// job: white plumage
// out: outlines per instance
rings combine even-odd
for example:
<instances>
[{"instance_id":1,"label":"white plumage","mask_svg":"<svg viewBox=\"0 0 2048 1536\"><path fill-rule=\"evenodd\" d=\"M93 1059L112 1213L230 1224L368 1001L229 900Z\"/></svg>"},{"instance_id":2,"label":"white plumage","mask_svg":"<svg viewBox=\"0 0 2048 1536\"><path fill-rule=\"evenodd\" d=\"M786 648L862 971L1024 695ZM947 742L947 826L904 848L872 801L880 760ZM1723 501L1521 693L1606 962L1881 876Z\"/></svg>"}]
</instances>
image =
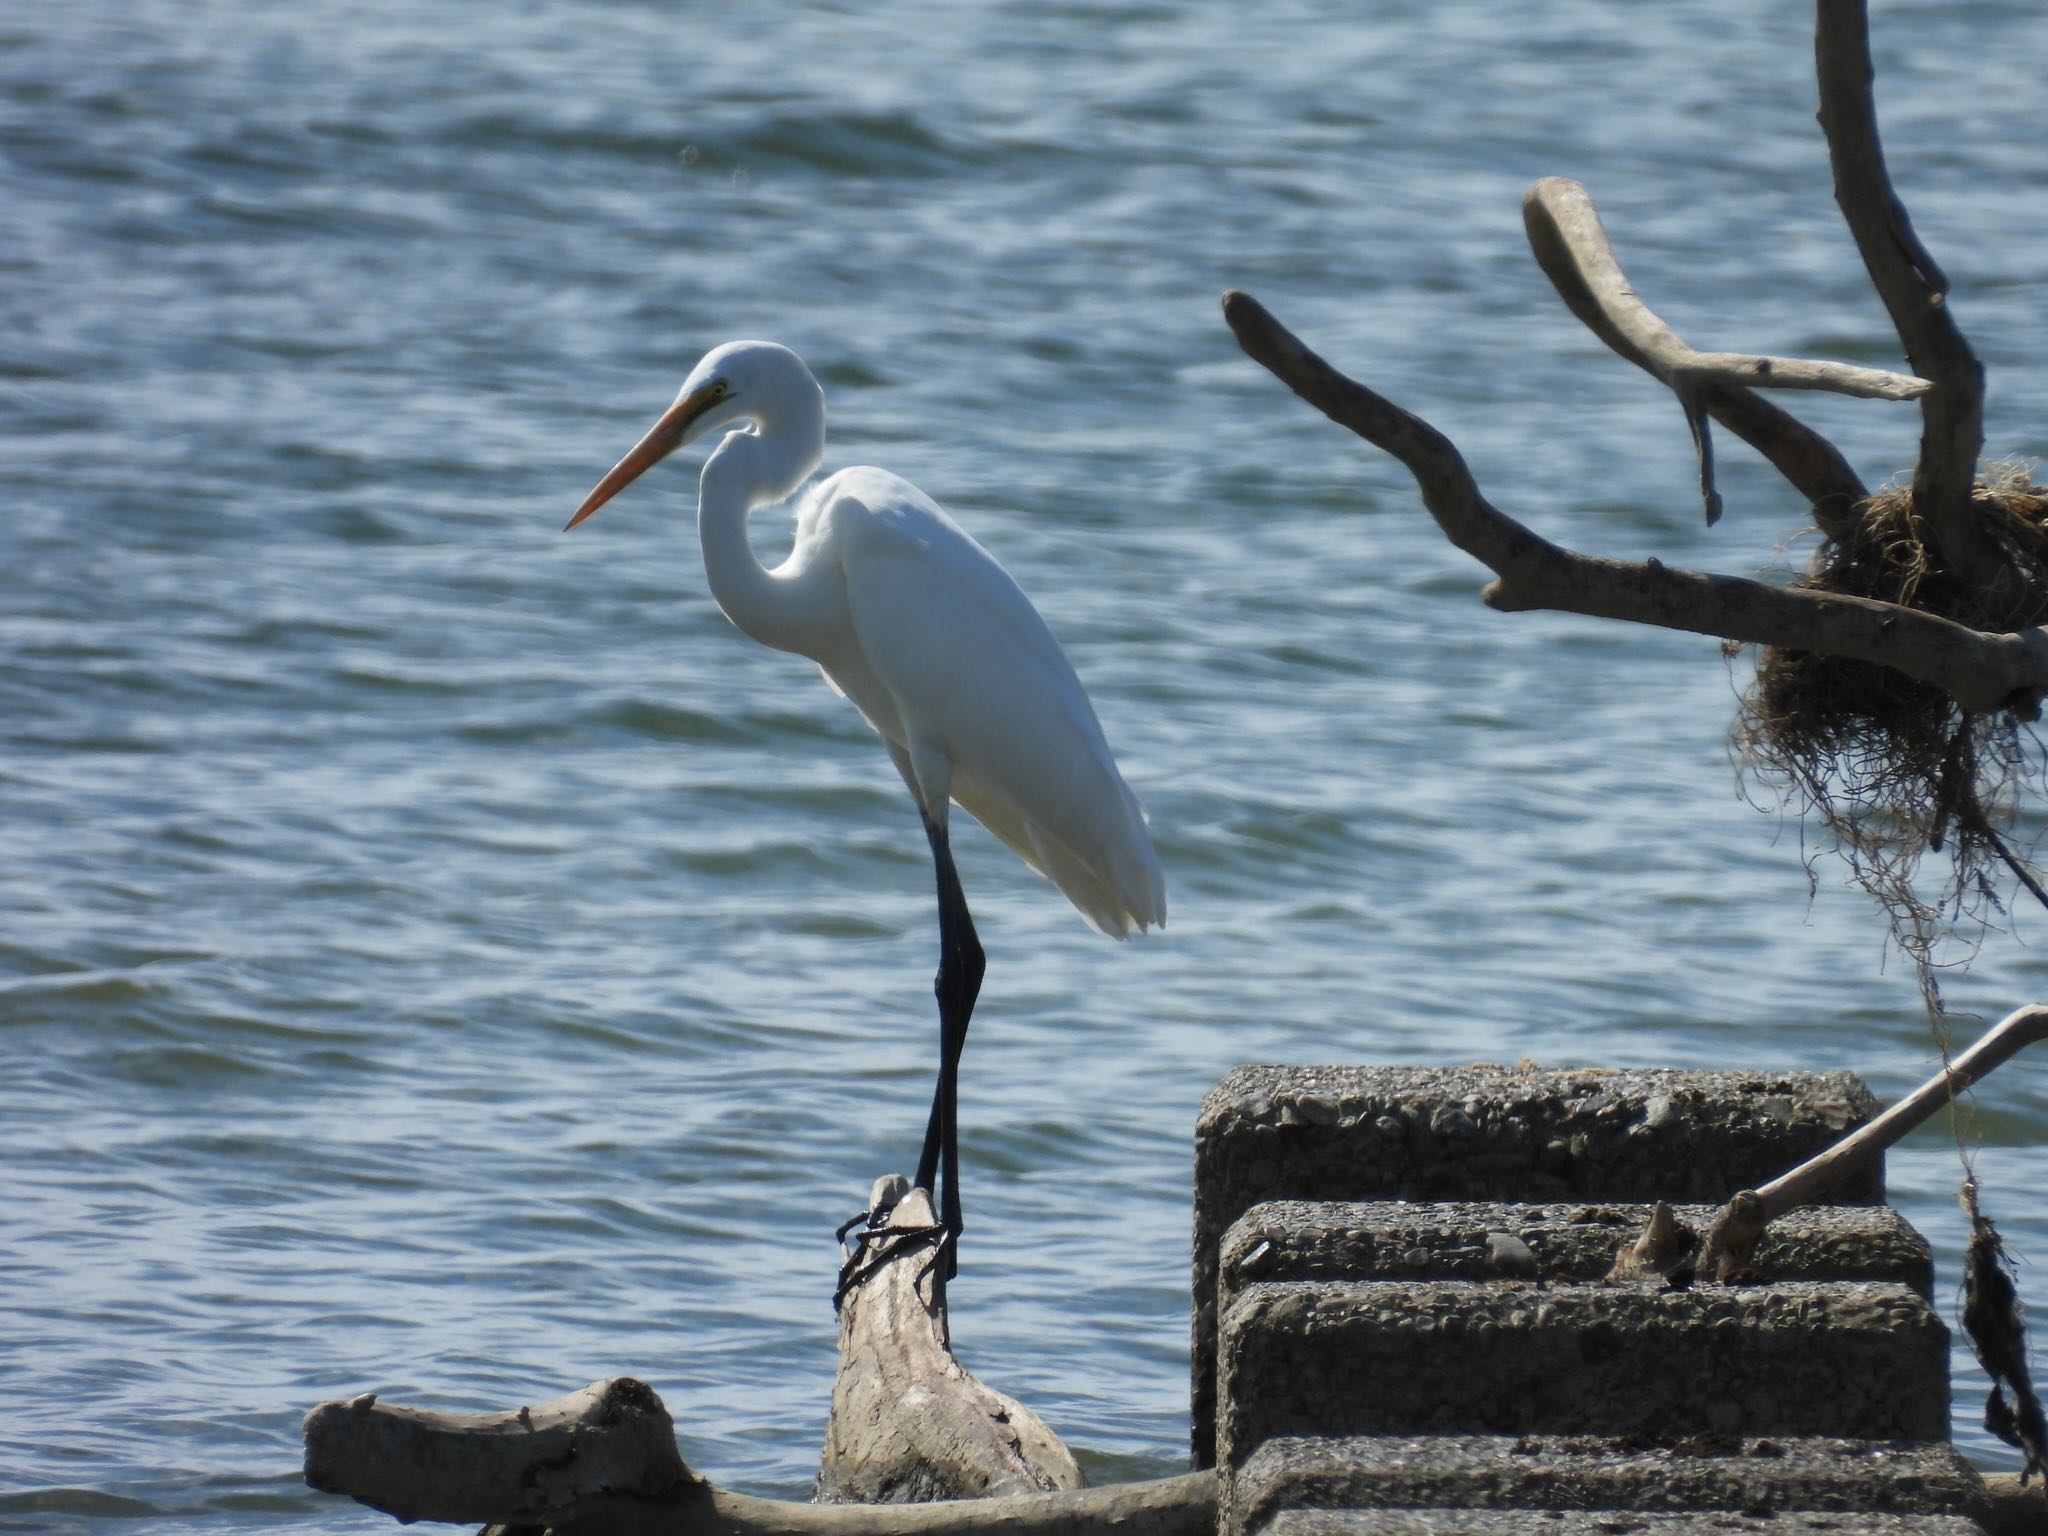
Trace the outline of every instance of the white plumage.
<instances>
[{"instance_id":1,"label":"white plumage","mask_svg":"<svg viewBox=\"0 0 2048 1536\"><path fill-rule=\"evenodd\" d=\"M1087 695L1046 623L1002 566L915 486L885 470L843 469L816 486L801 503L792 553L773 570L763 566L746 538L748 512L784 500L806 482L822 459L825 424L823 393L796 353L773 343L740 340L715 348L692 371L671 407L593 490L568 523L574 527L660 459L721 427L728 430L703 467L697 516L706 572L715 599L732 623L765 645L808 656L879 734L925 817L940 880L942 1071L917 1182L929 1190L941 1159L948 1177L943 1221L949 1239L960 1233L953 1134L953 1074L981 976L981 953L954 873L946 835L950 803L955 801L1059 888L1093 927L1117 939L1166 920L1166 887L1139 804L1119 772Z\"/></svg>"},{"instance_id":2,"label":"white plumage","mask_svg":"<svg viewBox=\"0 0 2048 1536\"><path fill-rule=\"evenodd\" d=\"M735 625L763 644L808 656L879 734L924 812L944 826L949 796L1053 883L1095 928L1117 939L1166 919L1165 885L1138 802L1121 777L1086 693L1043 619L1001 565L916 486L885 470L863 467L838 471L804 497L789 558L771 570L762 566L745 537L749 511L787 498L817 468L825 442L823 393L797 354L774 343L740 341L714 349L693 370L670 410L589 496L569 526L581 521L659 459L723 426L732 429L703 467L698 517L707 575L720 607Z\"/></svg>"},{"instance_id":3,"label":"white plumage","mask_svg":"<svg viewBox=\"0 0 2048 1536\"><path fill-rule=\"evenodd\" d=\"M817 660L829 682L852 701L880 736L927 813L939 816L946 793L1062 891L1093 927L1115 938L1165 920L1165 887L1139 804L1118 771L1089 699L1043 619L1001 565L913 485L885 471L856 467L824 481L805 513L813 534L793 552L843 572L849 623Z\"/></svg>"}]
</instances>

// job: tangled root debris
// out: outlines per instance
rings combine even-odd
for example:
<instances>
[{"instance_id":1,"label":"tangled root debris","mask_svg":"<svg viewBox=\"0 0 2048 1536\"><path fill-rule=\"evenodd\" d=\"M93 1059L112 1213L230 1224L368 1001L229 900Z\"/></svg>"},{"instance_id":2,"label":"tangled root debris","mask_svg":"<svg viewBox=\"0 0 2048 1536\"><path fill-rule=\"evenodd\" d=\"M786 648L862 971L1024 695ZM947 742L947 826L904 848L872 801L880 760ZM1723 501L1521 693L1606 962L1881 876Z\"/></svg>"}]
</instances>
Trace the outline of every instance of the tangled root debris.
<instances>
[{"instance_id":1,"label":"tangled root debris","mask_svg":"<svg viewBox=\"0 0 2048 1536\"><path fill-rule=\"evenodd\" d=\"M1972 1227L1965 1253L1962 1322L1990 1382L1984 1417L1985 1429L2024 1453L2021 1481L2048 1470L2048 1420L2031 1377L2026 1331L2013 1274L2013 1264L1993 1223L1980 1212L1978 1181L1973 1173L1966 1175L1959 1198Z\"/></svg>"},{"instance_id":2,"label":"tangled root debris","mask_svg":"<svg viewBox=\"0 0 2048 1536\"><path fill-rule=\"evenodd\" d=\"M2027 882L2034 877L2006 839L2021 784L2043 779L2042 745L2032 731L2009 713L1971 714L1938 689L1871 662L1763 647L1734 731L1745 777L1815 812L1861 884L1886 908L1900 947L1917 963L1930 1004L1939 1005L1934 979L1934 947L1957 921L1991 922L1998 911L1999 862ZM1979 630L2008 631L2048 622L2048 494L2021 466L2003 466L1977 486L1976 502L1994 520L2016 579L1992 593L1951 576L1913 511L1908 487L1890 486L1857 508L1852 528L1825 539L1797 583L1804 588L1867 597L1939 614ZM1923 853L1947 851L1950 871L1939 895L1923 896L1914 885Z\"/></svg>"}]
</instances>

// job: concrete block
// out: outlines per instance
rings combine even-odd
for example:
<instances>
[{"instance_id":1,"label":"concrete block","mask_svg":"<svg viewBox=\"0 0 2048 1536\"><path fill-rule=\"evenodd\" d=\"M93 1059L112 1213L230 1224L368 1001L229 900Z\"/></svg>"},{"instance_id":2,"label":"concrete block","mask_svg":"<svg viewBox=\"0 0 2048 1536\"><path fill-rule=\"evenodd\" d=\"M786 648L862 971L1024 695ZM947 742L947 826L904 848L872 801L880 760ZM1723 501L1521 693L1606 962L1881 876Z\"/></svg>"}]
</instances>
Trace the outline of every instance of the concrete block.
<instances>
[{"instance_id":1,"label":"concrete block","mask_svg":"<svg viewBox=\"0 0 2048 1536\"><path fill-rule=\"evenodd\" d=\"M1853 1074L1581 1069L1243 1066L1229 1073L1205 1099L1196 1130L1192 1369L1194 1450L1197 1465L1211 1464L1214 1447L1217 1249L1224 1231L1250 1206L1276 1200L1718 1201L1776 1175L1877 1113L1876 1101ZM1881 1168L1842 1188L1839 1203L1876 1203L1883 1197Z\"/></svg>"},{"instance_id":2,"label":"concrete block","mask_svg":"<svg viewBox=\"0 0 2048 1536\"><path fill-rule=\"evenodd\" d=\"M1498 1281L1258 1283L1243 1290L1224 1317L1221 1335L1218 1458L1232 1466L1275 1437L1410 1434L1637 1434L1670 1439L1706 1432L1756 1436L1824 1436L1940 1442L1948 1433L1947 1329L1925 1300L1898 1284L1789 1282L1749 1287L1702 1285L1684 1289Z\"/></svg>"},{"instance_id":3,"label":"concrete block","mask_svg":"<svg viewBox=\"0 0 2048 1536\"><path fill-rule=\"evenodd\" d=\"M1740 1515L1752 1529L1782 1530L1778 1520L1792 1514L1836 1516L1835 1530L1870 1529L1860 1520L1842 1521L1843 1514L1965 1517L1961 1530L1986 1506L1982 1479L1950 1446L1810 1438L1761 1439L1699 1434L1661 1445L1640 1436L1593 1438L1553 1437L1420 1436L1269 1440L1229 1475L1224 1497L1224 1536L1257 1536L1264 1530L1325 1528L1297 1520L1311 1511L1446 1516L1450 1510L1518 1511L1528 1530L1538 1512L1658 1513L1665 1517ZM1375 1530L1405 1527L1356 1524L1341 1529ZM1416 1529L1469 1529L1456 1523ZM1545 1518L1541 1530L1561 1528Z\"/></svg>"},{"instance_id":4,"label":"concrete block","mask_svg":"<svg viewBox=\"0 0 2048 1536\"><path fill-rule=\"evenodd\" d=\"M1604 1277L1618 1249L1638 1235L1649 1216L1649 1205L1523 1204L1492 1202L1385 1202L1272 1202L1251 1208L1226 1231L1220 1252L1217 1297L1223 1311L1247 1284L1270 1281L1331 1280L1536 1279L1548 1282L1591 1283ZM1772 1224L1758 1248L1755 1267L1761 1281L1890 1281L1932 1300L1933 1263L1929 1244L1895 1210L1884 1206L1827 1206L1796 1210ZM1703 1234L1719 1208L1707 1204L1674 1207L1679 1219Z\"/></svg>"},{"instance_id":5,"label":"concrete block","mask_svg":"<svg viewBox=\"0 0 2048 1536\"><path fill-rule=\"evenodd\" d=\"M1960 1536L1983 1536L1983 1528L1965 1516L1783 1512L1761 1526L1755 1519L1727 1512L1673 1513L1619 1513L1612 1511L1571 1511L1553 1515L1519 1511L1387 1509L1288 1511L1263 1525L1255 1536L1532 1536L1732 1536Z\"/></svg>"}]
</instances>

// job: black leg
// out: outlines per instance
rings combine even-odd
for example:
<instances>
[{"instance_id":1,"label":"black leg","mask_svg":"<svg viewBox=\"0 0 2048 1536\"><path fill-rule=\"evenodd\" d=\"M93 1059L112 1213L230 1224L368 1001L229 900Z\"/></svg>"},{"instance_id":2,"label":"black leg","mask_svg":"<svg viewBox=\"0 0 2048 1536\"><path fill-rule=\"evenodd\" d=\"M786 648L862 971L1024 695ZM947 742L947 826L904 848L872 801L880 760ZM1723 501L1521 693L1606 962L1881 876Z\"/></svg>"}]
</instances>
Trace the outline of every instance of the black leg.
<instances>
[{"instance_id":1,"label":"black leg","mask_svg":"<svg viewBox=\"0 0 2048 1536\"><path fill-rule=\"evenodd\" d=\"M878 1210L853 1219L839 1230L840 1239L864 1218L870 1227L843 1266L834 1300L835 1312L846 1294L898 1254L929 1242L936 1250L924 1272L933 1276L934 1300L943 1306L944 1282L956 1274L958 1240L965 1227L960 1196L957 1116L958 1072L971 1014L981 988L986 962L952 861L947 833L925 815L924 824L933 854L937 881L940 954L934 989L940 1020L940 1064L932 1106L913 1184L931 1196L940 1225L926 1229L881 1231L889 1213Z\"/></svg>"},{"instance_id":2,"label":"black leg","mask_svg":"<svg viewBox=\"0 0 2048 1536\"><path fill-rule=\"evenodd\" d=\"M934 1196L946 1235L943 1274L948 1279L956 1272L958 1240L964 1228L959 1186L957 1106L958 1070L970 1019L984 975L985 960L951 857L947 833L926 816L923 820L933 854L937 879L940 955L934 987L940 1018L940 1070L915 1184Z\"/></svg>"}]
</instances>

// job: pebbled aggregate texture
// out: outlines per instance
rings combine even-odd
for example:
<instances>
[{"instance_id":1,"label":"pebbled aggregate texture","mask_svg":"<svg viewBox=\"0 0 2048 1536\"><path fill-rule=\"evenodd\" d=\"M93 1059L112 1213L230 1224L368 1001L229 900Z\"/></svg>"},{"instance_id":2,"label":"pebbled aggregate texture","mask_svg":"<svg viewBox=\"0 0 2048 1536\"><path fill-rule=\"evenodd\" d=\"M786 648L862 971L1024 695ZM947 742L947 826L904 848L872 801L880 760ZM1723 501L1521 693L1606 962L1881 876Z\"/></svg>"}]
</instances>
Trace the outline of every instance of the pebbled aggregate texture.
<instances>
[{"instance_id":1,"label":"pebbled aggregate texture","mask_svg":"<svg viewBox=\"0 0 2048 1536\"><path fill-rule=\"evenodd\" d=\"M1874 1115L1880 1106L1859 1078L1849 1073L1582 1068L1572 1069L1245 1065L1232 1070L1205 1097L1196 1127L1191 1364L1193 1452L1197 1466L1214 1462L1217 1258L1224 1231L1251 1206L1277 1200L1541 1201L1715 1201L1773 1177ZM1885 1194L1881 1166L1842 1186L1838 1204L1877 1204Z\"/></svg>"}]
</instances>

